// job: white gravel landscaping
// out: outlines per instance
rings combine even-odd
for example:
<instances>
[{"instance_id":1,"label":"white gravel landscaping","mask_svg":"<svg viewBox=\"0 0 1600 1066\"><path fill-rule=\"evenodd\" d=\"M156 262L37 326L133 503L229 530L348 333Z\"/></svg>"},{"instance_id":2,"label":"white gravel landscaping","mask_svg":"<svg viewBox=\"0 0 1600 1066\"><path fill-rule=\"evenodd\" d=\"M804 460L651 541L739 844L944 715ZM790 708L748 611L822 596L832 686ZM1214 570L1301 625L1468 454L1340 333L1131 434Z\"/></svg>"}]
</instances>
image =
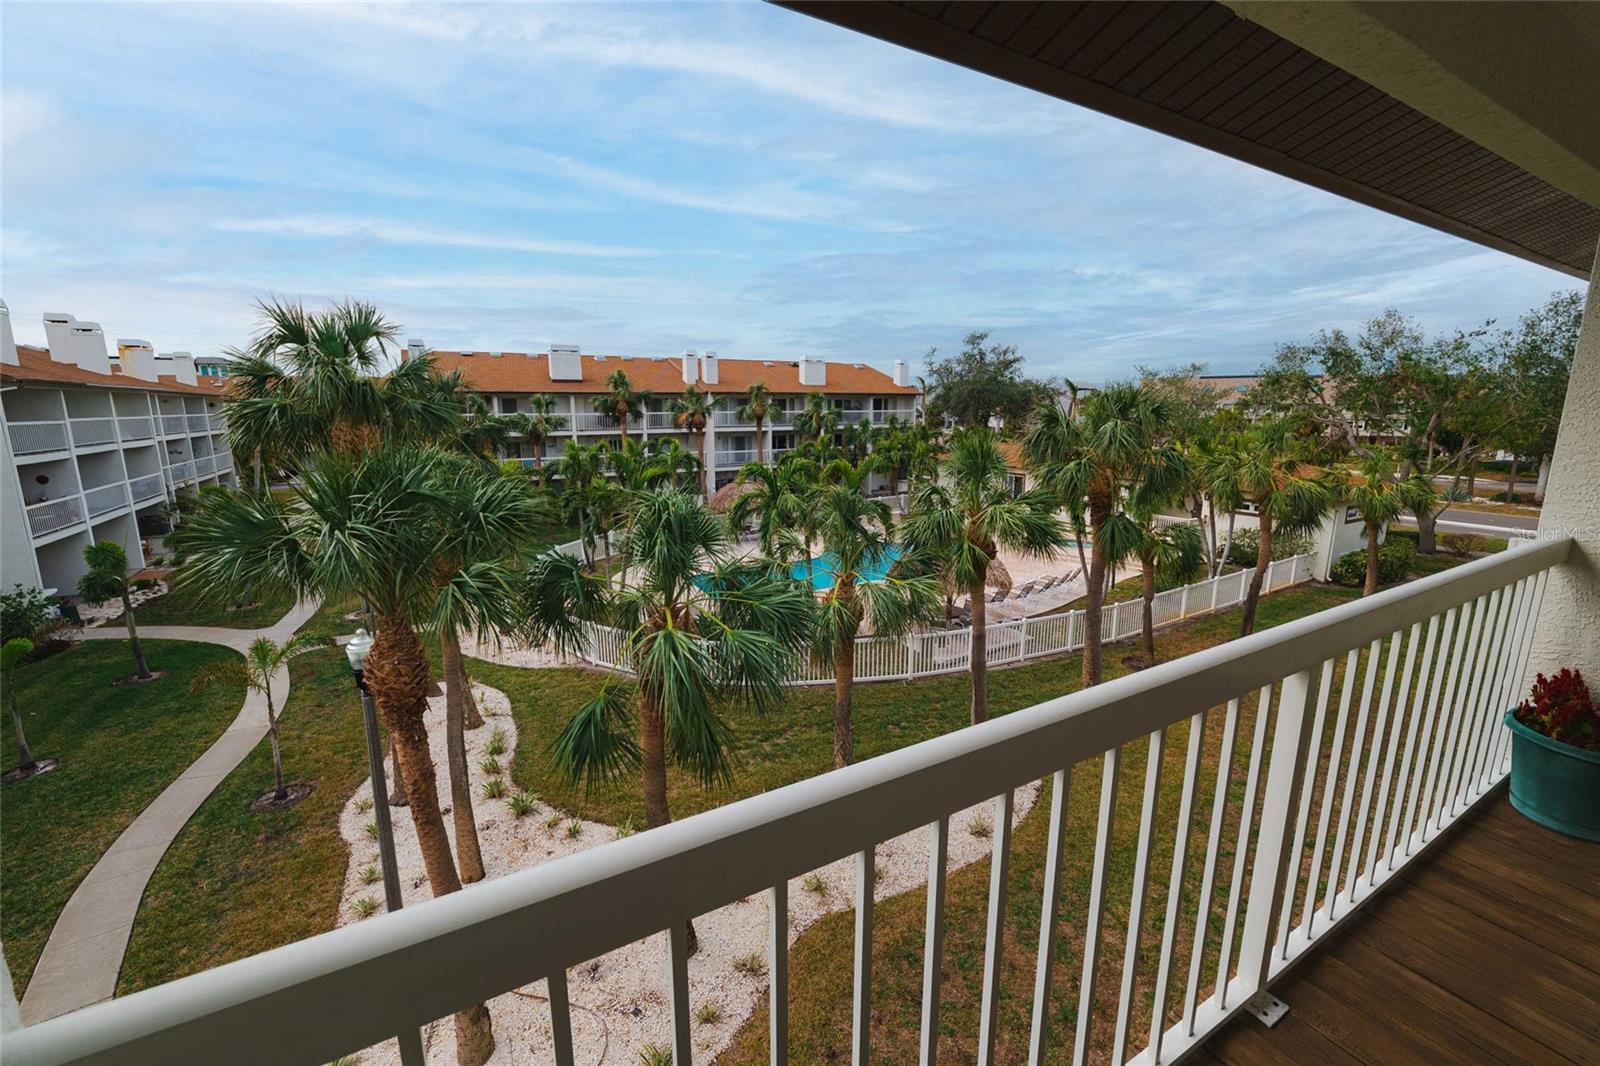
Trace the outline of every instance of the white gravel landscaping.
<instances>
[{"instance_id":1,"label":"white gravel landscaping","mask_svg":"<svg viewBox=\"0 0 1600 1066\"><path fill-rule=\"evenodd\" d=\"M467 733L468 758L481 848L490 879L613 840L617 829L600 823L576 820L539 802L533 812L516 818L509 805L511 756L518 740L507 697L496 689L474 685L485 726ZM670 1021L666 986L667 935L663 932L571 969L569 982L576 1060L582 1066L633 1066L645 1045L670 1046ZM695 919L701 950L688 962L692 1005L716 1004L717 1019L693 1023L700 1061L711 1061L764 999L767 901L761 893ZM549 1016L543 981L490 1001L497 1046L494 1064L551 1064ZM352 795L341 816L341 832L351 851L338 924L361 920L358 900L370 899L382 913L382 883L363 884L361 871L379 866L377 843L368 831L370 784L365 781ZM807 875L790 883L790 941L827 913L852 908L853 861L848 857L816 871L827 890L819 894ZM879 900L918 887L926 881L927 831L919 829L882 844L877 849L878 882L875 897ZM431 898L408 808L391 808L404 900L409 905ZM948 868L953 870L987 856L991 847L990 834L974 835L974 825L988 826L993 806L987 803L951 815ZM444 698L430 699L427 721L447 827L451 831L445 754ZM479 766L495 729L505 732L505 753L499 756L507 791L505 799L484 798L486 775ZM455 1063L452 1021L447 1017L428 1026L423 1037L430 1062ZM398 1049L392 1041L361 1053L356 1060L366 1066L398 1066ZM1040 793L1038 784L1017 790L1013 824L1021 820ZM763 960L759 973L735 964L752 956Z\"/></svg>"}]
</instances>

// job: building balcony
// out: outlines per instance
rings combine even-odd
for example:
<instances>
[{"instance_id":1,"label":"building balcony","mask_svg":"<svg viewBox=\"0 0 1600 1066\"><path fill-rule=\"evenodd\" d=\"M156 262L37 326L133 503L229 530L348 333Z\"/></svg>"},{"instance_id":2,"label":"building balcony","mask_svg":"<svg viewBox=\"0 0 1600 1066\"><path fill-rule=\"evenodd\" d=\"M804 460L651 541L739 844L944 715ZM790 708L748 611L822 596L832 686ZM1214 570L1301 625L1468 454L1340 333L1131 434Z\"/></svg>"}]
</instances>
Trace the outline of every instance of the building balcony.
<instances>
[{"instance_id":1,"label":"building balcony","mask_svg":"<svg viewBox=\"0 0 1600 1066\"><path fill-rule=\"evenodd\" d=\"M169 462L166 468L167 478L170 484L175 485L193 481L196 476L193 461L183 460Z\"/></svg>"},{"instance_id":2,"label":"building balcony","mask_svg":"<svg viewBox=\"0 0 1600 1066\"><path fill-rule=\"evenodd\" d=\"M162 415L160 418L162 431L165 436L186 436L188 432L188 426L187 415Z\"/></svg>"},{"instance_id":3,"label":"building balcony","mask_svg":"<svg viewBox=\"0 0 1600 1066\"><path fill-rule=\"evenodd\" d=\"M74 444L79 450L103 446L115 445L118 440L116 421L112 416L102 418L75 418L71 420L71 435Z\"/></svg>"},{"instance_id":4,"label":"building balcony","mask_svg":"<svg viewBox=\"0 0 1600 1066\"><path fill-rule=\"evenodd\" d=\"M204 477L209 476L215 472L216 466L216 462L214 456L199 456L194 461L194 466L196 477Z\"/></svg>"},{"instance_id":5,"label":"building balcony","mask_svg":"<svg viewBox=\"0 0 1600 1066\"><path fill-rule=\"evenodd\" d=\"M484 1000L545 980L553 1025L529 1052L573 1064L567 970L665 930L661 989L677 1063L692 1063L696 1049L685 921L753 897L765 905L743 910L762 949L772 1043L788 1047L790 882L835 861L851 863L855 916L853 978L830 994L858 1019L872 1019L875 853L882 843L914 833L928 852L920 1015L924 1046L938 1043L944 977L948 851L955 812L992 802L988 917L982 928L984 971L967 982L977 1016L961 1039L982 1044L1004 1022L1007 1042L1062 1061L1171 1062L1201 1047L1224 1061L1321 1061L1308 1030L1332 1012L1358 1028L1385 1011L1399 1017L1380 1045L1391 1052L1409 1040L1525 1062L1541 1046L1552 1062L1593 1052L1591 1015L1574 1008L1596 977L1562 958L1600 942L1585 920L1600 867L1594 848L1551 835L1507 814L1501 787L1509 766L1509 735L1500 723L1539 637L1534 624L1551 569L1566 565L1571 540L1532 543L955 732L219 968L7 1034L7 1063L331 1061ZM1039 865L1037 923L1052 936L1019 938L1007 923L1008 865L1022 848ZM1289 1001L1291 1024L1269 1031L1244 1012L1269 985ZM1048 831L1012 838L1017 795L1047 805ZM1082 945L1081 962L1056 961L1057 934L1068 928ZM1067 819L1073 780L1090 804ZM1255 1045L1284 1041L1275 1057Z\"/></svg>"},{"instance_id":6,"label":"building balcony","mask_svg":"<svg viewBox=\"0 0 1600 1066\"><path fill-rule=\"evenodd\" d=\"M756 461L758 456L756 451L752 449L743 449L741 450L717 450L714 454L714 466L719 469L740 467L747 463Z\"/></svg>"},{"instance_id":7,"label":"building balcony","mask_svg":"<svg viewBox=\"0 0 1600 1066\"><path fill-rule=\"evenodd\" d=\"M155 429L152 418L148 416L117 417L117 425L120 436L124 442L148 440L153 439L155 435Z\"/></svg>"},{"instance_id":8,"label":"building balcony","mask_svg":"<svg viewBox=\"0 0 1600 1066\"><path fill-rule=\"evenodd\" d=\"M12 451L17 456L48 454L69 450L69 435L65 421L52 421L27 421L9 422L8 427Z\"/></svg>"},{"instance_id":9,"label":"building balcony","mask_svg":"<svg viewBox=\"0 0 1600 1066\"><path fill-rule=\"evenodd\" d=\"M31 534L36 538L43 537L85 522L83 503L80 497L72 496L38 503L26 507L27 518Z\"/></svg>"},{"instance_id":10,"label":"building balcony","mask_svg":"<svg viewBox=\"0 0 1600 1066\"><path fill-rule=\"evenodd\" d=\"M210 432L211 424L209 416L202 414L191 414L186 416L190 434L206 434Z\"/></svg>"},{"instance_id":11,"label":"building balcony","mask_svg":"<svg viewBox=\"0 0 1600 1066\"><path fill-rule=\"evenodd\" d=\"M88 516L92 519L129 507L128 486L124 483L118 482L83 490Z\"/></svg>"},{"instance_id":12,"label":"building balcony","mask_svg":"<svg viewBox=\"0 0 1600 1066\"><path fill-rule=\"evenodd\" d=\"M161 472L131 478L128 485L131 502L135 507L154 500L164 499L166 492L166 482Z\"/></svg>"}]
</instances>

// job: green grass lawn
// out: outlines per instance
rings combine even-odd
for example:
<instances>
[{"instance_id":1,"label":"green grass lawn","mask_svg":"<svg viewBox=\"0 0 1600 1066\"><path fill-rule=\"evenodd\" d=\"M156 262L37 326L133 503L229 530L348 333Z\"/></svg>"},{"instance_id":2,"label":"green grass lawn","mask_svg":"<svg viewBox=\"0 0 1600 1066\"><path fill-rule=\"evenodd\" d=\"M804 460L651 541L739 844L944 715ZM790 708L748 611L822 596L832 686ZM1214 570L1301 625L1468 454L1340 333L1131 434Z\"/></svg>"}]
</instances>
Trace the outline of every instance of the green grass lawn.
<instances>
[{"instance_id":1,"label":"green grass lawn","mask_svg":"<svg viewBox=\"0 0 1600 1066\"><path fill-rule=\"evenodd\" d=\"M119 690L111 682L132 673L132 660L126 642L85 642L20 670L17 679L17 696L29 742L36 758L59 758L60 768L45 775L3 786L0 792L0 933L18 994L23 991L61 908L101 855L142 810L222 733L238 712L243 698L242 686L214 685L190 696L188 681L201 667L236 655L214 645L148 640L143 643L151 666L167 675L152 683ZM0 750L9 769L17 760L10 714L0 715Z\"/></svg>"},{"instance_id":2,"label":"green grass lawn","mask_svg":"<svg viewBox=\"0 0 1600 1066\"><path fill-rule=\"evenodd\" d=\"M263 741L218 787L181 832L156 869L136 917L118 985L120 995L328 931L334 923L344 878L347 851L338 829L339 809L367 773L359 701L341 648L308 653L291 663L291 694L280 724L286 778L291 782L311 782L315 789L302 803L288 810L251 815L247 805L273 784L269 746Z\"/></svg>"},{"instance_id":3,"label":"green grass lawn","mask_svg":"<svg viewBox=\"0 0 1600 1066\"><path fill-rule=\"evenodd\" d=\"M142 625L169 625L214 626L244 629L266 628L277 622L293 605L294 597L286 595L261 595L253 602L235 609L226 604L199 602L191 590L171 590L163 595L139 605L135 610L136 623Z\"/></svg>"}]
</instances>

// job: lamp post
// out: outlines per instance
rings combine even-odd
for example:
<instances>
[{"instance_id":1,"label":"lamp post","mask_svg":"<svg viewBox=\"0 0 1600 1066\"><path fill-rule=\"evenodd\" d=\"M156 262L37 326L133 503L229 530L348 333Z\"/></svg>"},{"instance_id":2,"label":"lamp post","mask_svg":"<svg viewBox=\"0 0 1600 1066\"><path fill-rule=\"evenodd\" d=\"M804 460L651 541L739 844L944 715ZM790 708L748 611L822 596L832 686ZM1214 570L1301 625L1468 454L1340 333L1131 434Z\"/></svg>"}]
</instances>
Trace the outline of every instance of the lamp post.
<instances>
[{"instance_id":1,"label":"lamp post","mask_svg":"<svg viewBox=\"0 0 1600 1066\"><path fill-rule=\"evenodd\" d=\"M384 768L375 707L364 680L364 664L374 641L364 628L359 630L346 646L346 652L361 699L373 798L386 900L386 910L391 913L401 909L402 901L392 830L386 795Z\"/></svg>"},{"instance_id":2,"label":"lamp post","mask_svg":"<svg viewBox=\"0 0 1600 1066\"><path fill-rule=\"evenodd\" d=\"M390 816L387 803L383 761L375 707L364 679L364 667L374 639L362 627L346 646L346 652L361 699L373 800L386 902L386 913L393 913L402 908L402 900ZM420 1034L416 1029L406 1028L396 1034L403 1066L424 1066L425 1061Z\"/></svg>"}]
</instances>

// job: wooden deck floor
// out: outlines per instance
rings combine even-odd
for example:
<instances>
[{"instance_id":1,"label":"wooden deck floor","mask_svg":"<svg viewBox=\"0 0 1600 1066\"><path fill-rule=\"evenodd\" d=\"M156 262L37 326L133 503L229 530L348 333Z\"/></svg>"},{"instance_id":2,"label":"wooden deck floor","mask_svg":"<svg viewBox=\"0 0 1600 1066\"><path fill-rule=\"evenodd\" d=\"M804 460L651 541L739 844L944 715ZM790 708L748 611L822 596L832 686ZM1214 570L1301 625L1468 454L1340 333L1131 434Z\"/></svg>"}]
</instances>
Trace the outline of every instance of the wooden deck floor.
<instances>
[{"instance_id":1,"label":"wooden deck floor","mask_svg":"<svg viewBox=\"0 0 1600 1066\"><path fill-rule=\"evenodd\" d=\"M1247 1066L1266 1064L1600 1063L1600 845L1571 839L1538 827L1515 812L1502 791L1409 867L1375 900L1272 989L1291 1009L1270 1031L1248 1015L1237 1018L1185 1062Z\"/></svg>"}]
</instances>

